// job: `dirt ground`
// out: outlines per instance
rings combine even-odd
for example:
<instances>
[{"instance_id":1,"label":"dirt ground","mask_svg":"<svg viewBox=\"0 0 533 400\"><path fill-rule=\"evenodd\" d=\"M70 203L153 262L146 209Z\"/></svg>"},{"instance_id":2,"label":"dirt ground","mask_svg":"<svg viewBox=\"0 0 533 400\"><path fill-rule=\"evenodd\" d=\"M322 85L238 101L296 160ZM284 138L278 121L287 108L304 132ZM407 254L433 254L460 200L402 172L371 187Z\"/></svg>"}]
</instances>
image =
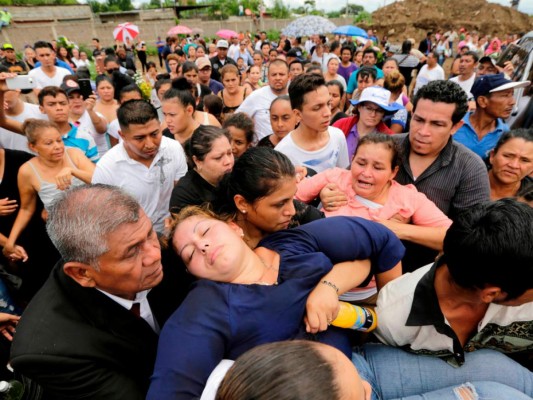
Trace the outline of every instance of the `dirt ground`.
<instances>
[{"instance_id":1,"label":"dirt ground","mask_svg":"<svg viewBox=\"0 0 533 400\"><path fill-rule=\"evenodd\" d=\"M489 3L485 0L406 0L395 2L388 6L379 9L372 14L372 26L382 35L386 34L395 41L400 42L410 37L414 37L417 41L424 37L426 32L440 29L444 32L453 29L459 30L462 26L469 31L476 31L483 35L488 34L492 36L496 35L501 38L510 33L528 32L533 29L533 19L526 14L498 4Z\"/></svg>"}]
</instances>

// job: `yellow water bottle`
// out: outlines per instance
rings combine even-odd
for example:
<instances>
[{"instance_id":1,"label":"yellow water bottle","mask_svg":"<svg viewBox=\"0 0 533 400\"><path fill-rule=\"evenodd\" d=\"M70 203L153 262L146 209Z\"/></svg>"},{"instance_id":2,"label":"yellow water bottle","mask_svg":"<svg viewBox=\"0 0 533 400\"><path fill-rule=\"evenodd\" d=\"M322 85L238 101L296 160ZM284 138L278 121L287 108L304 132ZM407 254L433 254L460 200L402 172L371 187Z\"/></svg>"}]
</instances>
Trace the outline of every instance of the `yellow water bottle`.
<instances>
[{"instance_id":1,"label":"yellow water bottle","mask_svg":"<svg viewBox=\"0 0 533 400\"><path fill-rule=\"evenodd\" d=\"M347 328L360 331L369 332L373 330L377 327L377 316L373 310L367 307L363 307L340 301L340 308L336 319L331 322L332 325L343 328Z\"/></svg>"}]
</instances>

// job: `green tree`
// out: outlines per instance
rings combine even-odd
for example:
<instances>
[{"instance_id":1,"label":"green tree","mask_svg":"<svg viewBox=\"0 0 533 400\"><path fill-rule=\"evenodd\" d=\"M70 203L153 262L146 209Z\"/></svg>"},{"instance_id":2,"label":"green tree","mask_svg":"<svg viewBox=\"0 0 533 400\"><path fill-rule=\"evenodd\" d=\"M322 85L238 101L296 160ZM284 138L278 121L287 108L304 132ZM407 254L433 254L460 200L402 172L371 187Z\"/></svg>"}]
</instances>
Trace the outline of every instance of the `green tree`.
<instances>
[{"instance_id":1,"label":"green tree","mask_svg":"<svg viewBox=\"0 0 533 400\"><path fill-rule=\"evenodd\" d=\"M105 12L110 12L129 11L135 8L130 0L108 0L104 3L101 3L96 0L90 0L88 4L90 5L92 10L94 13Z\"/></svg>"},{"instance_id":2,"label":"green tree","mask_svg":"<svg viewBox=\"0 0 533 400\"><path fill-rule=\"evenodd\" d=\"M320 16L324 16L325 14L324 10L319 9L315 9L313 10L308 14L313 15Z\"/></svg>"},{"instance_id":3,"label":"green tree","mask_svg":"<svg viewBox=\"0 0 533 400\"><path fill-rule=\"evenodd\" d=\"M347 6L341 8L340 10L340 14L345 14L356 15L360 13L361 12L365 11L364 7L359 5L351 4L347 4Z\"/></svg>"},{"instance_id":4,"label":"green tree","mask_svg":"<svg viewBox=\"0 0 533 400\"><path fill-rule=\"evenodd\" d=\"M315 11L316 4L315 0L305 0L304 3L304 8L307 14L312 13L312 11Z\"/></svg>"},{"instance_id":5,"label":"green tree","mask_svg":"<svg viewBox=\"0 0 533 400\"><path fill-rule=\"evenodd\" d=\"M372 24L372 16L369 12L365 11L360 11L354 18L354 24L361 23L363 22L368 24Z\"/></svg>"},{"instance_id":6,"label":"green tree","mask_svg":"<svg viewBox=\"0 0 533 400\"><path fill-rule=\"evenodd\" d=\"M260 0L241 0L243 1L235 0L203 0L198 2L198 4L206 4L211 6L208 9L208 14L211 18L216 19L226 19L230 16L237 16L239 12L239 4L242 4L244 9L248 8L253 12L257 12L259 8Z\"/></svg>"},{"instance_id":7,"label":"green tree","mask_svg":"<svg viewBox=\"0 0 533 400\"><path fill-rule=\"evenodd\" d=\"M290 8L284 5L282 1L283 0L275 0L272 8L270 11L272 17L281 19L288 18L291 16Z\"/></svg>"},{"instance_id":8,"label":"green tree","mask_svg":"<svg viewBox=\"0 0 533 400\"><path fill-rule=\"evenodd\" d=\"M110 4L117 5L120 11L129 11L135 9L135 8L132 3L131 0L108 0L106 1Z\"/></svg>"},{"instance_id":9,"label":"green tree","mask_svg":"<svg viewBox=\"0 0 533 400\"><path fill-rule=\"evenodd\" d=\"M300 7L293 8L293 12L294 14L298 14L301 15L306 13L306 11L304 7L302 6L298 6Z\"/></svg>"}]
</instances>

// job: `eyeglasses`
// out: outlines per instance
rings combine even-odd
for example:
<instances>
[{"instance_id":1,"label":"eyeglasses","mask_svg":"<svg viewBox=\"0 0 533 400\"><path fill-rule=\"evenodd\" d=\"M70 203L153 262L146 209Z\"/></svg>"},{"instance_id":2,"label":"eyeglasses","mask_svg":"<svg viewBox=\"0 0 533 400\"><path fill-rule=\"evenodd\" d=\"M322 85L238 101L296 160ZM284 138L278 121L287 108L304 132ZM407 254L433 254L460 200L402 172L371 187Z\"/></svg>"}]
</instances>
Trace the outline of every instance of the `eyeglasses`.
<instances>
[{"instance_id":1,"label":"eyeglasses","mask_svg":"<svg viewBox=\"0 0 533 400\"><path fill-rule=\"evenodd\" d=\"M373 114L375 114L384 115L386 111L379 107L375 108L366 104L360 106L365 109L368 113Z\"/></svg>"}]
</instances>

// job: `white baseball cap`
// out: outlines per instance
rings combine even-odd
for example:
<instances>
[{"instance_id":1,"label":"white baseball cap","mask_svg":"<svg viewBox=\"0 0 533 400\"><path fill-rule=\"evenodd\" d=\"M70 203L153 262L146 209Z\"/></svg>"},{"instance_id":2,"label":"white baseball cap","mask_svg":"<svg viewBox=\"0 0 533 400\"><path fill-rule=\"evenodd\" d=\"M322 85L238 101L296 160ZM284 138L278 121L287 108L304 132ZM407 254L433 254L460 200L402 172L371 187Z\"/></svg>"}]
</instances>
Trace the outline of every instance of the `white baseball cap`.
<instances>
[{"instance_id":1,"label":"white baseball cap","mask_svg":"<svg viewBox=\"0 0 533 400\"><path fill-rule=\"evenodd\" d=\"M388 113L394 113L405 107L397 103L389 104L391 93L390 91L379 86L373 86L364 89L360 96L359 100L350 100L351 105L356 105L365 102L371 102L377 105Z\"/></svg>"},{"instance_id":2,"label":"white baseball cap","mask_svg":"<svg viewBox=\"0 0 533 400\"><path fill-rule=\"evenodd\" d=\"M217 48L228 48L229 46L228 47L228 42L225 40L218 40L217 44Z\"/></svg>"}]
</instances>

